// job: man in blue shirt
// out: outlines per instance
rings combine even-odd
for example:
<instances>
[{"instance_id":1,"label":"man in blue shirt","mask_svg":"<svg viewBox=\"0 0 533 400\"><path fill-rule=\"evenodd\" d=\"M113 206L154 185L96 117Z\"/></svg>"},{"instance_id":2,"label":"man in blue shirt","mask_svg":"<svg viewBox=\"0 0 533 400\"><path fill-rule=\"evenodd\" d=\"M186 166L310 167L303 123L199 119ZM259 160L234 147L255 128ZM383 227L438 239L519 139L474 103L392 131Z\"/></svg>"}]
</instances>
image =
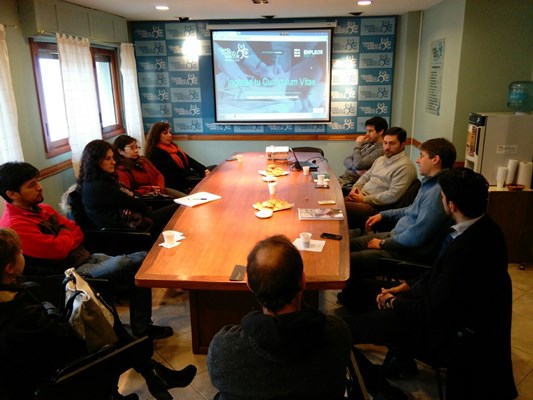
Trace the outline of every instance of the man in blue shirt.
<instances>
[{"instance_id":1,"label":"man in blue shirt","mask_svg":"<svg viewBox=\"0 0 533 400\"><path fill-rule=\"evenodd\" d=\"M408 207L383 211L368 218L365 226L368 232L383 220L390 220L397 221L395 227L389 232L378 232L350 239L351 269L348 287L344 291L349 291L350 283L359 278L372 277L382 274L380 258L396 258L421 262L432 262L437 254L442 240L451 221L445 212L440 199L440 188L438 184L438 177L444 171L452 168L456 157L456 151L454 145L443 137L426 141L420 146L420 155L417 161L420 173L423 177L420 189L413 203ZM342 302L343 292L338 300Z\"/></svg>"}]
</instances>

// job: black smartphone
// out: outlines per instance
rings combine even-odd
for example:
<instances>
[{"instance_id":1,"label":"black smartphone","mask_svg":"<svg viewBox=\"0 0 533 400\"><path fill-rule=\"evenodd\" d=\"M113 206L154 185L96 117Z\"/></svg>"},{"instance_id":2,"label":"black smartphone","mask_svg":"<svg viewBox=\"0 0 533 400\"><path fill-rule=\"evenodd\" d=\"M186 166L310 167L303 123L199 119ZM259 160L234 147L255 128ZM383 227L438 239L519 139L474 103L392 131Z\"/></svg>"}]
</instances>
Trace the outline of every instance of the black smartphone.
<instances>
[{"instance_id":1,"label":"black smartphone","mask_svg":"<svg viewBox=\"0 0 533 400\"><path fill-rule=\"evenodd\" d=\"M344 237L341 235L329 233L325 233L325 232L320 235L321 238L323 238L336 240L340 240Z\"/></svg>"}]
</instances>

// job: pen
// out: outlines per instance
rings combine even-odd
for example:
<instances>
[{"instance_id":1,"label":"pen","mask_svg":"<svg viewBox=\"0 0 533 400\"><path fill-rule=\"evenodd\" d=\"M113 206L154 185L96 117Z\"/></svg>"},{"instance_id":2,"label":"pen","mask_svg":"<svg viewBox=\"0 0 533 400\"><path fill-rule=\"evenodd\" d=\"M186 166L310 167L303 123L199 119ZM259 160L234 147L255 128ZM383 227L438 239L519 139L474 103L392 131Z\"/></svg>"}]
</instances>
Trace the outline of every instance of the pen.
<instances>
[{"instance_id":1,"label":"pen","mask_svg":"<svg viewBox=\"0 0 533 400\"><path fill-rule=\"evenodd\" d=\"M191 200L207 200L207 198L191 198Z\"/></svg>"}]
</instances>

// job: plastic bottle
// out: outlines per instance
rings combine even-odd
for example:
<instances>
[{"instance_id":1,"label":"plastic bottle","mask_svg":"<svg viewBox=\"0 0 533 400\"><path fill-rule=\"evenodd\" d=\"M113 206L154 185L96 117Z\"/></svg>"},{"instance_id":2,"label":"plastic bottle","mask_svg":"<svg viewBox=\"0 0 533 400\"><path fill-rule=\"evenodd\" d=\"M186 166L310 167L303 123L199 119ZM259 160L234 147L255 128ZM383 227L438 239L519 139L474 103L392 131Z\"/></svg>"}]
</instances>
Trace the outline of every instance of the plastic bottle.
<instances>
[{"instance_id":1,"label":"plastic bottle","mask_svg":"<svg viewBox=\"0 0 533 400\"><path fill-rule=\"evenodd\" d=\"M516 81L509 84L508 101L507 106L511 109L518 113L528 113L533 111L533 81Z\"/></svg>"}]
</instances>

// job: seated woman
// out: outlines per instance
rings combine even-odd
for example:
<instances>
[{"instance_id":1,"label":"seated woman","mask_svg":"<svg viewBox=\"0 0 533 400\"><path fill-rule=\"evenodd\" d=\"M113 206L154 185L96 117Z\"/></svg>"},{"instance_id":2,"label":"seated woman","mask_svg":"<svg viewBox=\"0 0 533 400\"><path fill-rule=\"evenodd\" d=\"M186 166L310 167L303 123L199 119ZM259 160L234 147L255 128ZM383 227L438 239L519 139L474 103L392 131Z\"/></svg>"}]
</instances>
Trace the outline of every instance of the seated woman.
<instances>
[{"instance_id":1,"label":"seated woman","mask_svg":"<svg viewBox=\"0 0 533 400\"><path fill-rule=\"evenodd\" d=\"M151 211L142 199L138 197L130 190L122 185L115 177L115 163L112 145L102 140L92 140L83 150L78 181L78 189L81 195L84 211L94 228L100 229L105 228L128 228L143 231L149 231L154 239L158 237L178 206L174 204Z\"/></svg>"},{"instance_id":2,"label":"seated woman","mask_svg":"<svg viewBox=\"0 0 533 400\"><path fill-rule=\"evenodd\" d=\"M136 138L126 135L121 135L116 138L113 144L115 154L116 168L116 174L119 181L126 187L138 194L144 197L157 197L161 194L176 198L185 196L185 194L174 189L165 187L165 180L163 176L147 158L140 155L141 148L138 146Z\"/></svg>"},{"instance_id":3,"label":"seated woman","mask_svg":"<svg viewBox=\"0 0 533 400\"><path fill-rule=\"evenodd\" d=\"M0 228L0 359L2 360L0 368L0 398L14 400L30 400L34 398L36 390L59 368L87 354L85 343L75 335L68 322L53 305L37 298L35 294L38 285L31 283L22 283L21 275L25 265L19 238L15 231L8 228ZM156 362L149 355L145 357L139 356L133 367L143 376L152 395L159 400L167 400L172 398L167 390L176 387L185 387L192 381L196 373L196 366L190 365L179 371L171 370ZM115 323L115 329L121 346L133 341L118 319ZM114 386L108 398L112 400L125 399L133 400L139 398L135 393L123 397ZM63 289L58 285L58 291Z\"/></svg>"},{"instance_id":4,"label":"seated woman","mask_svg":"<svg viewBox=\"0 0 533 400\"><path fill-rule=\"evenodd\" d=\"M147 143L145 152L146 156L163 175L167 186L185 193L189 193L199 181L209 173L209 169L202 164L186 154L180 147L172 143L172 134L170 126L167 122L156 122L150 129L147 136Z\"/></svg>"}]
</instances>

